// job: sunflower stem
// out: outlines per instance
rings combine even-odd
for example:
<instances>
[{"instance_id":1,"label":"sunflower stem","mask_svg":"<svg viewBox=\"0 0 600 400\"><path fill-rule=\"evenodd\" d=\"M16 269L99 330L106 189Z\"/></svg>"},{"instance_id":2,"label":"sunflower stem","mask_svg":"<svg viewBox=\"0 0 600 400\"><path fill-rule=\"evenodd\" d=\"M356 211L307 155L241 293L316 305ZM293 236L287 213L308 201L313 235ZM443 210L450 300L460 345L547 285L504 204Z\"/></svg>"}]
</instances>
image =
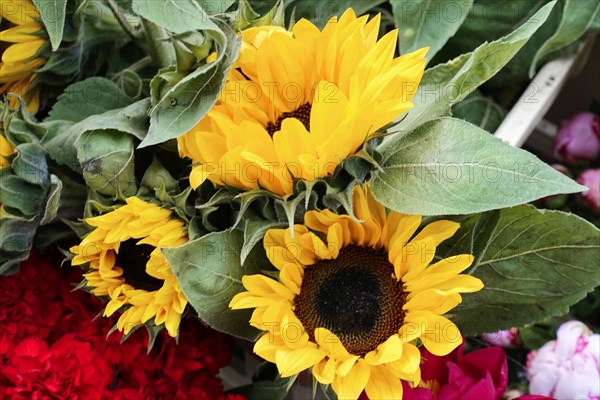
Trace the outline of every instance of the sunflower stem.
<instances>
[{"instance_id":1,"label":"sunflower stem","mask_svg":"<svg viewBox=\"0 0 600 400\"><path fill-rule=\"evenodd\" d=\"M142 34L139 30L139 26L137 27L132 26L127 20L118 4L113 0L106 0L107 5L111 10L120 25L127 34L134 40L138 40L142 39Z\"/></svg>"}]
</instances>

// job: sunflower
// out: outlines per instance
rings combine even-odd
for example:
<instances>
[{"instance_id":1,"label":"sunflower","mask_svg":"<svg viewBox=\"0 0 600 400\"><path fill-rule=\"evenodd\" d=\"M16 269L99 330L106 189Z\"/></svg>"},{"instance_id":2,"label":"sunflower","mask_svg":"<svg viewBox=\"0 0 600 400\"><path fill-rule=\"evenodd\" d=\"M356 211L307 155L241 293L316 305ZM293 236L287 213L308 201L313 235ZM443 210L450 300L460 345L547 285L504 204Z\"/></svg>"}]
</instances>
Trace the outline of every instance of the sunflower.
<instances>
[{"instance_id":1,"label":"sunflower","mask_svg":"<svg viewBox=\"0 0 600 400\"><path fill-rule=\"evenodd\" d=\"M19 95L25 99L29 111L34 114L39 110L39 89L32 86L36 76L34 70L42 65L47 60L39 55L47 42L47 36L40 22L40 14L30 0L3 0L0 4L0 12L2 19L2 29L0 33L0 49L1 53L0 72L0 94L11 92ZM11 98L8 104L15 109L18 105L16 98Z\"/></svg>"},{"instance_id":2,"label":"sunflower","mask_svg":"<svg viewBox=\"0 0 600 400\"><path fill-rule=\"evenodd\" d=\"M278 27L267 26L248 29L242 33L243 41L239 56L215 106L193 129L178 139L180 155L188 157L197 162L190 175L191 186L195 188L207 179L218 185L227 185L245 190L263 188L279 195L292 194L294 179L313 180L330 175L341 161L354 153L379 130L412 107L411 100L424 72L426 48L394 58L398 33L395 29L377 41L380 22L379 15L368 21L368 16L358 17L349 8L339 20L333 17L322 31L304 18L295 24L291 32Z\"/></svg>"},{"instance_id":3,"label":"sunflower","mask_svg":"<svg viewBox=\"0 0 600 400\"><path fill-rule=\"evenodd\" d=\"M452 236L459 227L459 223L443 220L430 223L418 232L422 217L391 212L386 216L385 208L373 199L368 188L356 186L353 193L353 210L358 220L328 211L310 211L305 214L305 225L295 225L292 229L272 229L265 234L264 245L269 260L280 271L278 280L262 275L243 276L243 285L247 291L236 295L229 304L232 309L255 308L250 321L251 325L266 332L255 344L254 351L265 359L276 364L282 377L287 377L309 368L320 383L331 384L340 399L356 399L364 389L371 399L402 398L402 379L418 385L420 381L420 353L417 346L420 342L432 353L439 356L448 354L462 342L461 334L454 323L442 316L462 301L461 294L480 290L484 285L479 279L461 273L473 262L473 256L465 254L433 261L437 244Z\"/></svg>"},{"instance_id":4,"label":"sunflower","mask_svg":"<svg viewBox=\"0 0 600 400\"><path fill-rule=\"evenodd\" d=\"M94 295L110 297L103 315L108 317L123 307L124 310L117 323L117 328L126 334L133 328L153 318L156 325L164 324L170 335L175 337L187 302L167 261L161 252L161 248L180 246L187 241L184 222L173 217L171 211L164 209L135 197L126 198L126 205L104 215L86 219L86 223L96 228L79 244L69 249L75 254L71 265L81 265L89 262L89 271L84 275L87 285Z\"/></svg>"},{"instance_id":5,"label":"sunflower","mask_svg":"<svg viewBox=\"0 0 600 400\"><path fill-rule=\"evenodd\" d=\"M10 163L8 157L13 154L14 150L12 144L8 141L4 135L0 134L0 168L6 167L6 166L10 165Z\"/></svg>"}]
</instances>

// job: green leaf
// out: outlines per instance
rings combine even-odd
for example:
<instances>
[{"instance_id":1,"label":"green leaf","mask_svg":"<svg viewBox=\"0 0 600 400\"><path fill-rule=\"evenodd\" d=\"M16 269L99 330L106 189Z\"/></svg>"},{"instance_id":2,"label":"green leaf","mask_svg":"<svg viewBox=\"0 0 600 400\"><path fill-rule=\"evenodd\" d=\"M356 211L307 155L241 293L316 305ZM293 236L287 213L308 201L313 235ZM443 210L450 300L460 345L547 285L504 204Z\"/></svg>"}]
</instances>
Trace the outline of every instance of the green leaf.
<instances>
[{"instance_id":1,"label":"green leaf","mask_svg":"<svg viewBox=\"0 0 600 400\"><path fill-rule=\"evenodd\" d=\"M65 19L67 0L32 0L38 10L47 32L52 46L52 50L56 50L59 46L61 42L65 23Z\"/></svg>"},{"instance_id":2,"label":"green leaf","mask_svg":"<svg viewBox=\"0 0 600 400\"><path fill-rule=\"evenodd\" d=\"M0 202L6 212L21 217L34 217L37 213L41 204L44 191L41 187L30 183L14 175L9 175L0 177Z\"/></svg>"},{"instance_id":3,"label":"green leaf","mask_svg":"<svg viewBox=\"0 0 600 400\"><path fill-rule=\"evenodd\" d=\"M217 15L224 14L235 2L235 0L195 0L205 12L210 15Z\"/></svg>"},{"instance_id":4,"label":"green leaf","mask_svg":"<svg viewBox=\"0 0 600 400\"><path fill-rule=\"evenodd\" d=\"M34 220L14 219L2 219L0 225L0 276L11 275L17 272L19 263L29 257L29 252L33 242L33 237L38 226L38 221Z\"/></svg>"},{"instance_id":5,"label":"green leaf","mask_svg":"<svg viewBox=\"0 0 600 400\"><path fill-rule=\"evenodd\" d=\"M90 116L101 114L107 111L128 106L131 102L130 98L124 94L116 84L108 79L100 77L92 77L80 82L75 83L67 87L57 100L45 121L65 120L75 122L79 122Z\"/></svg>"},{"instance_id":6,"label":"green leaf","mask_svg":"<svg viewBox=\"0 0 600 400\"><path fill-rule=\"evenodd\" d=\"M160 162L155 155L151 164L145 172L142 178L141 184L156 191L162 188L167 191L177 190L178 186L177 182L169 172Z\"/></svg>"},{"instance_id":7,"label":"green leaf","mask_svg":"<svg viewBox=\"0 0 600 400\"><path fill-rule=\"evenodd\" d=\"M63 185L60 179L56 175L52 174L50 177L50 185L44 210L40 221L40 225L44 225L49 223L53 221L56 217L58 212Z\"/></svg>"},{"instance_id":8,"label":"green leaf","mask_svg":"<svg viewBox=\"0 0 600 400\"><path fill-rule=\"evenodd\" d=\"M541 9L525 23L511 33L491 43L484 43L472 52L464 54L444 64L438 65L426 71L413 99L414 106L398 126L403 132L409 132L424 123L442 116L450 115L452 105L461 101L470 93L497 73L523 46L537 29L544 23L556 2L551 2ZM384 141L381 147L386 147L389 141Z\"/></svg>"},{"instance_id":9,"label":"green leaf","mask_svg":"<svg viewBox=\"0 0 600 400\"><path fill-rule=\"evenodd\" d=\"M448 117L426 123L405 136L393 138L382 154L383 158L380 164L384 172L374 171L370 183L375 197L388 208L405 213L425 215L468 214L518 205L553 194L581 192L585 188L556 171L528 152L508 145L468 122Z\"/></svg>"},{"instance_id":10,"label":"green leaf","mask_svg":"<svg viewBox=\"0 0 600 400\"><path fill-rule=\"evenodd\" d=\"M145 147L164 142L182 135L194 127L215 104L223 86L226 77L232 64L237 57L240 45L240 38L236 38L236 32L226 24L219 23L224 33L220 31L207 31L217 45L218 60L201 66L175 84L153 107L150 113L151 123L148 134L139 147ZM153 79L152 87L157 88Z\"/></svg>"},{"instance_id":11,"label":"green leaf","mask_svg":"<svg viewBox=\"0 0 600 400\"><path fill-rule=\"evenodd\" d=\"M574 215L558 211L538 210L531 206L525 205L501 210L500 218L492 234L483 238L471 234L469 227L462 226L456 236L469 237L486 242L474 246L487 248L477 264L472 267L469 273L481 279L485 286L480 292L464 295L462 303L452 311L451 319L458 324L463 334L475 334L522 326L550 317L566 314L570 306L585 297L586 293L600 284L600 231L587 221ZM451 251L437 254L444 257L464 252L464 246L459 246Z\"/></svg>"},{"instance_id":12,"label":"green leaf","mask_svg":"<svg viewBox=\"0 0 600 400\"><path fill-rule=\"evenodd\" d=\"M197 30L209 30L218 31L219 29L211 19L207 13L201 6L201 2L190 0L166 0L162 1L146 0L133 0L132 7L139 15L156 24L175 33L180 33Z\"/></svg>"},{"instance_id":13,"label":"green leaf","mask_svg":"<svg viewBox=\"0 0 600 400\"><path fill-rule=\"evenodd\" d=\"M102 78L92 78L69 86L50 112L50 116L43 122L49 130L42 140L43 145L52 159L79 172L80 168L76 149L74 144L83 132L98 130L127 132L141 140L145 137L148 127L147 111L150 103L149 99L143 99L130 105L131 100L112 81Z\"/></svg>"},{"instance_id":14,"label":"green leaf","mask_svg":"<svg viewBox=\"0 0 600 400\"><path fill-rule=\"evenodd\" d=\"M553 52L561 49L579 39L591 26L595 18L600 17L600 2L596 1L565 0L561 21L559 26L555 33L549 38L545 42L537 51L533 60L531 63L529 72L530 78L534 75L541 59L545 56Z\"/></svg>"},{"instance_id":15,"label":"green leaf","mask_svg":"<svg viewBox=\"0 0 600 400\"><path fill-rule=\"evenodd\" d=\"M452 106L452 116L462 119L472 123L489 132L494 133L506 116L507 112L490 98L483 95L477 90L459 103Z\"/></svg>"},{"instance_id":16,"label":"green leaf","mask_svg":"<svg viewBox=\"0 0 600 400\"><path fill-rule=\"evenodd\" d=\"M261 266L264 262L257 252L250 253L244 264L240 264L240 252L243 245L243 235L240 231L211 233L177 248L162 249L185 295L202 320L215 329L232 335L254 341L260 332L248 324L252 312L248 310L231 310L228 306L234 295L243 291L242 276L255 274L259 273Z\"/></svg>"},{"instance_id":17,"label":"green leaf","mask_svg":"<svg viewBox=\"0 0 600 400\"><path fill-rule=\"evenodd\" d=\"M15 149L16 155L12 163L12 167L15 174L22 180L31 184L44 187L48 181L48 170L43 149L37 144L29 143L25 143L20 145Z\"/></svg>"},{"instance_id":18,"label":"green leaf","mask_svg":"<svg viewBox=\"0 0 600 400\"><path fill-rule=\"evenodd\" d=\"M134 147L132 135L115 130L91 130L83 133L74 144L77 151L77 156L83 170L83 177L89 187L104 195L115 196L119 193L128 196L134 195L137 190L134 167Z\"/></svg>"},{"instance_id":19,"label":"green leaf","mask_svg":"<svg viewBox=\"0 0 600 400\"><path fill-rule=\"evenodd\" d=\"M395 25L399 30L399 48L400 54L406 54L424 47L429 47L430 49L426 56L428 62L457 31L467 16L474 0L390 0L394 15Z\"/></svg>"}]
</instances>

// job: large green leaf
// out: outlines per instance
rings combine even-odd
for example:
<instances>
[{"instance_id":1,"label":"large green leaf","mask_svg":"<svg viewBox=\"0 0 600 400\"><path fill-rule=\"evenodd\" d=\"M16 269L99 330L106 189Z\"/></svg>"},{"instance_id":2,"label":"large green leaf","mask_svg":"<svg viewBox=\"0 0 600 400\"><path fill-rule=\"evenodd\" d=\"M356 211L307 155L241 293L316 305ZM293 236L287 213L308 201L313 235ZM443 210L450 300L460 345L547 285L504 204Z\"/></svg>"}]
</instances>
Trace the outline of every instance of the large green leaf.
<instances>
[{"instance_id":1,"label":"large green leaf","mask_svg":"<svg viewBox=\"0 0 600 400\"><path fill-rule=\"evenodd\" d=\"M545 56L566 46L578 39L589 29L593 22L600 14L600 1L565 0L561 21L557 30L537 51L530 67L529 74L533 76L541 59Z\"/></svg>"},{"instance_id":2,"label":"large green leaf","mask_svg":"<svg viewBox=\"0 0 600 400\"><path fill-rule=\"evenodd\" d=\"M196 30L213 30L218 31L219 29L211 19L208 14L202 7L200 2L192 0L166 0L162 1L148 0L133 0L132 7L139 15L158 25L175 33L181 33Z\"/></svg>"},{"instance_id":3,"label":"large green leaf","mask_svg":"<svg viewBox=\"0 0 600 400\"><path fill-rule=\"evenodd\" d=\"M218 23L223 30L206 32L217 45L217 60L199 67L179 81L160 98L153 97L153 107L150 114L151 118L151 124L148 134L139 147L144 147L164 142L182 135L194 127L215 104L223 86L226 77L234 61L237 57L241 43L234 30L225 23ZM162 79L159 74L154 79Z\"/></svg>"},{"instance_id":4,"label":"large green leaf","mask_svg":"<svg viewBox=\"0 0 600 400\"><path fill-rule=\"evenodd\" d=\"M477 127L463 120L447 117L425 123L407 135L392 138L379 164L383 170L374 172L370 183L375 197L388 208L410 214L432 215L455 214L467 214L518 205L553 194L580 192L585 188L553 169L528 152L508 145Z\"/></svg>"},{"instance_id":5,"label":"large green leaf","mask_svg":"<svg viewBox=\"0 0 600 400\"><path fill-rule=\"evenodd\" d=\"M179 282L181 288L198 315L205 323L218 330L239 337L254 341L260 332L249 325L251 310L231 310L228 306L233 296L244 290L241 280L243 275L259 274L263 260L259 252L251 252L242 266L240 262L240 254L243 244L243 234L239 231L228 232L224 231L206 235L179 247L162 250Z\"/></svg>"},{"instance_id":6,"label":"large green leaf","mask_svg":"<svg viewBox=\"0 0 600 400\"><path fill-rule=\"evenodd\" d=\"M399 28L399 48L400 54L405 54L424 47L429 47L430 49L426 56L428 62L457 31L467 16L474 0L389 0L392 6L396 28Z\"/></svg>"},{"instance_id":7,"label":"large green leaf","mask_svg":"<svg viewBox=\"0 0 600 400\"><path fill-rule=\"evenodd\" d=\"M58 99L44 123L48 130L42 140L42 144L52 159L61 164L80 172L80 167L76 149L74 144L83 132L95 130L108 130L125 132L142 140L148 128L147 112L149 105L149 99L144 99L130 105L131 99L124 94L117 85L108 79L95 77L74 84L68 87Z\"/></svg>"},{"instance_id":8,"label":"large green leaf","mask_svg":"<svg viewBox=\"0 0 600 400\"><path fill-rule=\"evenodd\" d=\"M67 0L33 0L33 2L40 14L50 40L53 50L56 50L59 46L61 42L65 23L65 19Z\"/></svg>"},{"instance_id":9,"label":"large green leaf","mask_svg":"<svg viewBox=\"0 0 600 400\"><path fill-rule=\"evenodd\" d=\"M491 43L484 43L472 52L464 54L444 64L438 65L426 71L413 99L414 106L398 126L403 132L409 132L421 124L439 117L450 115L452 105L461 101L470 93L493 76L518 52L531 36L544 22L554 7L555 2L551 2L542 8L526 22L513 32ZM385 142L381 145L384 147L389 143Z\"/></svg>"},{"instance_id":10,"label":"large green leaf","mask_svg":"<svg viewBox=\"0 0 600 400\"><path fill-rule=\"evenodd\" d=\"M473 234L478 216L474 215L465 220L455 237L462 238L451 246L442 247L438 255L443 257L470 252L474 248L477 260L468 272L482 280L485 286L480 292L464 295L462 304L452 311L452 320L458 324L463 334L475 334L522 326L552 316L566 314L570 306L585 297L587 293L600 284L600 231L587 221L574 215L558 211L538 210L531 206L525 205L501 210L497 224L493 225L490 234L482 235Z\"/></svg>"},{"instance_id":11,"label":"large green leaf","mask_svg":"<svg viewBox=\"0 0 600 400\"><path fill-rule=\"evenodd\" d=\"M57 100L45 121L65 120L75 122L79 122L90 116L103 113L107 111L127 106L131 103L131 99L123 93L115 83L108 79L101 77L92 77L83 81L75 83L67 87Z\"/></svg>"}]
</instances>

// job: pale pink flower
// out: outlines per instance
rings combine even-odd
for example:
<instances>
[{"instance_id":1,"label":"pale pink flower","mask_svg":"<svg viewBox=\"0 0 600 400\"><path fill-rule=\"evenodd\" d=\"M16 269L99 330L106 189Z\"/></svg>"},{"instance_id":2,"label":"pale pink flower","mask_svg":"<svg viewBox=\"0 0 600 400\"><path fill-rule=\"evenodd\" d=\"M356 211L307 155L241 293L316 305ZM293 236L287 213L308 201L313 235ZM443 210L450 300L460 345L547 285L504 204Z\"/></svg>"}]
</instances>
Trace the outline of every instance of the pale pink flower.
<instances>
[{"instance_id":1,"label":"pale pink flower","mask_svg":"<svg viewBox=\"0 0 600 400\"><path fill-rule=\"evenodd\" d=\"M585 325L578 321L569 321L560 326L557 333L557 339L547 343L537 351L532 352L528 355L527 366L527 376L530 383L529 388L530 394L549 396L560 400L585 399L600 400L600 334L595 334Z\"/></svg>"},{"instance_id":2,"label":"pale pink flower","mask_svg":"<svg viewBox=\"0 0 600 400\"><path fill-rule=\"evenodd\" d=\"M485 333L481 335L482 339L488 344L492 346L499 346L505 348L514 348L519 346L520 342L519 337L519 333L517 328L512 328L508 330L502 330L497 332L491 333Z\"/></svg>"}]
</instances>

